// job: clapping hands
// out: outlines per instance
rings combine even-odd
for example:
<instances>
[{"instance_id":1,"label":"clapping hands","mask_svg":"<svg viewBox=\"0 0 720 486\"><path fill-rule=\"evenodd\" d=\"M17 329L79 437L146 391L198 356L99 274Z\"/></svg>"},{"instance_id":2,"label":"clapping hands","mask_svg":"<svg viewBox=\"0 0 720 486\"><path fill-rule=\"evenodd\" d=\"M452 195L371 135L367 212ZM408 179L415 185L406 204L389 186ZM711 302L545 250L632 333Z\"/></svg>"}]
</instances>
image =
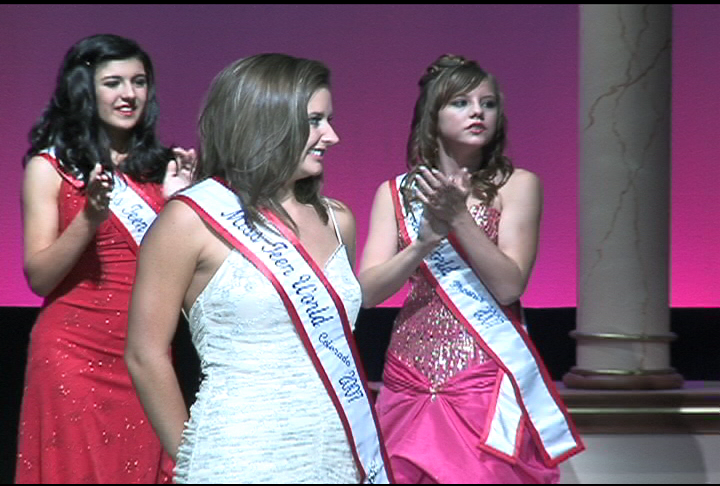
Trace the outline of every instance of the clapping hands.
<instances>
[{"instance_id":1,"label":"clapping hands","mask_svg":"<svg viewBox=\"0 0 720 486\"><path fill-rule=\"evenodd\" d=\"M109 209L110 197L113 187L113 177L111 173L105 170L100 163L97 163L90 174L87 189L87 198L85 208L86 213L91 221L99 223L105 220L109 214Z\"/></svg>"},{"instance_id":2,"label":"clapping hands","mask_svg":"<svg viewBox=\"0 0 720 486\"><path fill-rule=\"evenodd\" d=\"M173 150L175 158L169 162L167 168L163 184L163 193L167 199L177 192L188 186L193 180L197 159L196 153L194 149L186 150L176 146Z\"/></svg>"},{"instance_id":3,"label":"clapping hands","mask_svg":"<svg viewBox=\"0 0 720 486\"><path fill-rule=\"evenodd\" d=\"M436 170L431 170L423 166L418 173L417 182L417 196L424 205L423 219L419 237L426 240L440 240L449 233L451 223L457 216L467 211L466 200L470 193L470 174L464 167L458 174L447 176Z\"/></svg>"}]
</instances>

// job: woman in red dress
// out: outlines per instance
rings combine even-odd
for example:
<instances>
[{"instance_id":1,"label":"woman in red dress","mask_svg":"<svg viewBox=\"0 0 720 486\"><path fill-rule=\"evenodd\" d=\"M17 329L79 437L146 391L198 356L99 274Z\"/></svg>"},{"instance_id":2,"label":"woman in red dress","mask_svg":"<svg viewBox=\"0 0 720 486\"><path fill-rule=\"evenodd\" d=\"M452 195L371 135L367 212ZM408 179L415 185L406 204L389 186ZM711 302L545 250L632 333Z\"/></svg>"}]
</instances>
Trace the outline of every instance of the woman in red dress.
<instances>
[{"instance_id":1,"label":"woman in red dress","mask_svg":"<svg viewBox=\"0 0 720 486\"><path fill-rule=\"evenodd\" d=\"M157 108L151 59L133 40L113 35L96 35L78 41L65 56L50 103L30 133L31 146L27 153L23 189L24 233L24 272L32 290L45 300L32 330L19 429L15 483L151 483L169 480L171 465L138 400L123 359L130 292L134 278L137 245L167 196L189 183L194 161L194 152L164 147L155 136Z\"/></svg>"}]
</instances>

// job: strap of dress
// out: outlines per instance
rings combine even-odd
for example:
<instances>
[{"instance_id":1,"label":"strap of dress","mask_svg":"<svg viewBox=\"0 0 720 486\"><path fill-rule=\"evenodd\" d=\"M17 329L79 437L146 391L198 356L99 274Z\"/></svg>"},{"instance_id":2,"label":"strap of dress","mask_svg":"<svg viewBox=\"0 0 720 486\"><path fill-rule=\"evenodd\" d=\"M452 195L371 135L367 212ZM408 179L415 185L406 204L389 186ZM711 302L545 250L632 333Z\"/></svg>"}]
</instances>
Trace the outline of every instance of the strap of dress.
<instances>
[{"instance_id":1,"label":"strap of dress","mask_svg":"<svg viewBox=\"0 0 720 486\"><path fill-rule=\"evenodd\" d=\"M330 203L326 198L324 201L327 208L334 227L334 228L338 242L342 245L343 243L341 234L338 227L334 212Z\"/></svg>"}]
</instances>

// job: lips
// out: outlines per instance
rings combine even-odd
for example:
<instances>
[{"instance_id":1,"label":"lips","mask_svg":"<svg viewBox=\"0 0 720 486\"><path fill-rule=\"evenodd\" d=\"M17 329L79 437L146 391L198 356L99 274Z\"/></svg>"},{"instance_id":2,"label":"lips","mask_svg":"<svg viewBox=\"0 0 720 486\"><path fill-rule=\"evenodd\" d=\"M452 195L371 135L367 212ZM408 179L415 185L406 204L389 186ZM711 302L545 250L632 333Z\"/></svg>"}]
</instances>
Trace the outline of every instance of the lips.
<instances>
[{"instance_id":1,"label":"lips","mask_svg":"<svg viewBox=\"0 0 720 486\"><path fill-rule=\"evenodd\" d=\"M486 126L484 124L480 123L474 123L467 127L467 130L476 131L484 131L486 130Z\"/></svg>"},{"instance_id":2,"label":"lips","mask_svg":"<svg viewBox=\"0 0 720 486\"><path fill-rule=\"evenodd\" d=\"M115 107L115 111L119 113L122 116L129 116L127 117L134 115L137 111L137 107L135 106L127 105L123 105L116 108Z\"/></svg>"},{"instance_id":3,"label":"lips","mask_svg":"<svg viewBox=\"0 0 720 486\"><path fill-rule=\"evenodd\" d=\"M308 153L316 157L323 157L325 153L325 149L314 148L309 150L308 149Z\"/></svg>"}]
</instances>

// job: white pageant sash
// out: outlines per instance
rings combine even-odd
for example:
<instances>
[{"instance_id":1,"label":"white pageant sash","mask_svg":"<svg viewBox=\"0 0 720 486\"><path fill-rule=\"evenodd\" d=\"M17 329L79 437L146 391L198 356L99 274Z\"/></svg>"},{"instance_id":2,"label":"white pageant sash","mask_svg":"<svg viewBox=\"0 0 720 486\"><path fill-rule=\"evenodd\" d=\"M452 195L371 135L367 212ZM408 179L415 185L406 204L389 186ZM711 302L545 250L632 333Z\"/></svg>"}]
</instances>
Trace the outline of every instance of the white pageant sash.
<instances>
[{"instance_id":1,"label":"white pageant sash","mask_svg":"<svg viewBox=\"0 0 720 486\"><path fill-rule=\"evenodd\" d=\"M345 309L340 298L312 259L297 239L278 218L268 212L265 216L281 234L263 225L248 226L245 219L245 212L236 195L222 183L213 179L206 179L174 196L192 207L199 215L261 271L272 283L281 297L341 419L359 469L368 483L389 483L391 475L387 467L389 463L381 441L373 408L369 398L367 382L360 366L357 351L351 343L352 333Z\"/></svg>"},{"instance_id":2,"label":"white pageant sash","mask_svg":"<svg viewBox=\"0 0 720 486\"><path fill-rule=\"evenodd\" d=\"M109 208L111 212L111 219L127 240L132 250L136 252L145 234L157 215L156 211L149 204L140 194L141 190L134 185L128 178L116 172L113 176L113 189L110 194ZM41 151L39 155L48 156L54 160L59 166L61 162L56 159L54 148ZM81 180L69 175L77 181L76 185L84 184Z\"/></svg>"},{"instance_id":3,"label":"white pageant sash","mask_svg":"<svg viewBox=\"0 0 720 486\"><path fill-rule=\"evenodd\" d=\"M517 456L523 415L528 414L531 432L540 446L547 465L555 465L583 450L584 446L541 360L535 356L536 352L526 333L517 328L452 244L446 237L423 261L421 268L449 309L478 341L486 344L485 350L491 354L504 372L494 410L489 414L482 447L513 462ZM416 239L422 219L422 204L419 200L412 203L408 214L403 203L400 187L404 174L389 182L397 218L406 243Z\"/></svg>"},{"instance_id":4,"label":"white pageant sash","mask_svg":"<svg viewBox=\"0 0 720 486\"><path fill-rule=\"evenodd\" d=\"M110 196L110 200L109 207L117 222L119 222L130 241L135 243L135 246L130 245L136 250L139 246L145 234L157 215L155 211L138 192L126 177L116 174L113 176L114 186Z\"/></svg>"}]
</instances>

